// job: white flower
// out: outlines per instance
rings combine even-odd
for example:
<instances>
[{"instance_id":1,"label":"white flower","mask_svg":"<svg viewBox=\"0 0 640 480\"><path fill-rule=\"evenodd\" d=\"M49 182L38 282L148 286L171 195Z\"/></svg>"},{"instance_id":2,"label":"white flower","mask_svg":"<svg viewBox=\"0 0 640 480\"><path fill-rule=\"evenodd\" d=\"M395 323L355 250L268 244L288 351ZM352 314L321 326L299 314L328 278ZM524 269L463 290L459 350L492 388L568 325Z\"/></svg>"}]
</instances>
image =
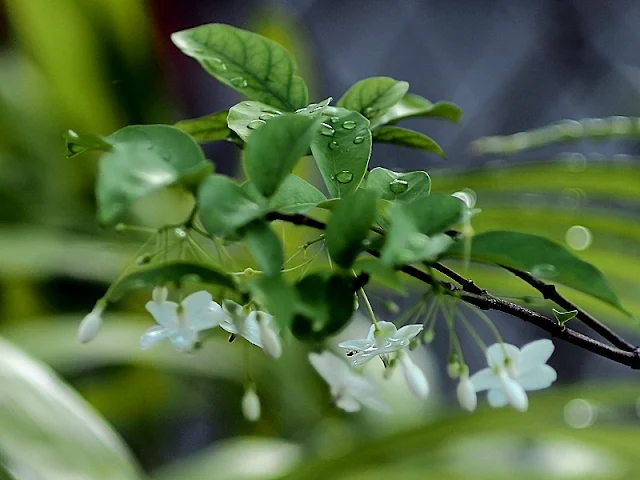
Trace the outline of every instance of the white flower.
<instances>
[{"instance_id":1,"label":"white flower","mask_svg":"<svg viewBox=\"0 0 640 480\"><path fill-rule=\"evenodd\" d=\"M274 358L280 357L282 353L282 348L275 325L274 317L266 312L258 311L247 312L247 310L238 304L230 300L224 300L222 307L227 314L220 325L226 331L234 335L240 335L253 344L261 348L270 356Z\"/></svg>"},{"instance_id":2,"label":"white flower","mask_svg":"<svg viewBox=\"0 0 640 480\"><path fill-rule=\"evenodd\" d=\"M549 387L557 378L556 370L546 364L554 350L554 344L549 340L545 339L527 343L521 350L510 344L494 344L488 348L486 354L489 367L474 374L470 379L474 386L475 391L488 390L488 402L493 407L501 407L509 404L514 408L524 412L528 406L527 391L537 390Z\"/></svg>"},{"instance_id":3,"label":"white flower","mask_svg":"<svg viewBox=\"0 0 640 480\"><path fill-rule=\"evenodd\" d=\"M420 368L415 365L407 353L401 350L398 354L398 359L402 368L405 379L412 393L420 398L426 398L429 393L429 386L426 377Z\"/></svg>"},{"instance_id":4,"label":"white flower","mask_svg":"<svg viewBox=\"0 0 640 480\"><path fill-rule=\"evenodd\" d=\"M351 340L340 343L339 346L346 349L351 352L356 352L351 356L353 365L362 365L376 356L383 356L383 360L386 360L386 355L403 349L409 347L412 339L418 335L423 328L423 325L407 325L398 330L392 322L379 321L377 325L372 325L366 339Z\"/></svg>"},{"instance_id":5,"label":"white flower","mask_svg":"<svg viewBox=\"0 0 640 480\"><path fill-rule=\"evenodd\" d=\"M96 337L102 324L102 314L105 307L104 303L98 302L90 313L85 316L79 325L77 334L78 338L81 343L88 343Z\"/></svg>"},{"instance_id":6,"label":"white flower","mask_svg":"<svg viewBox=\"0 0 640 480\"><path fill-rule=\"evenodd\" d=\"M242 400L242 411L245 418L250 421L253 422L257 421L261 415L261 407L260 400L253 386L249 386L245 391Z\"/></svg>"},{"instance_id":7,"label":"white flower","mask_svg":"<svg viewBox=\"0 0 640 480\"><path fill-rule=\"evenodd\" d=\"M160 340L167 338L178 349L182 351L190 351L198 340L198 332L215 327L225 320L226 316L220 305L213 301L211 295L205 291L198 291L187 296L180 305L171 301L164 301L160 304L150 300L145 306L159 325L150 328L142 336L140 340L141 348L148 349Z\"/></svg>"},{"instance_id":8,"label":"white flower","mask_svg":"<svg viewBox=\"0 0 640 480\"><path fill-rule=\"evenodd\" d=\"M356 373L340 358L326 350L320 354L309 353L309 361L321 377L328 383L333 400L337 407L347 412L358 412L363 405L380 410L386 410L384 403L378 399L379 390L377 385L369 379Z\"/></svg>"},{"instance_id":9,"label":"white flower","mask_svg":"<svg viewBox=\"0 0 640 480\"><path fill-rule=\"evenodd\" d=\"M474 386L469 377L467 366L462 366L460 373L460 380L456 391L458 400L462 408L472 413L476 409L477 403L477 395Z\"/></svg>"}]
</instances>

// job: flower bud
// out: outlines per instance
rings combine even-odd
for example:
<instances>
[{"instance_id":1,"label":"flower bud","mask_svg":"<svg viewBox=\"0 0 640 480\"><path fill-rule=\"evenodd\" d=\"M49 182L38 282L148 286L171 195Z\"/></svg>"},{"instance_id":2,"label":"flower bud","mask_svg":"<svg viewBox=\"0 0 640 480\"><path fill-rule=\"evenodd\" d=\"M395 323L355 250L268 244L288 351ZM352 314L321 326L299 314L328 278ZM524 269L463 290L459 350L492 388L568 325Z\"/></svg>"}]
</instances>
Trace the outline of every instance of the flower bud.
<instances>
[{"instance_id":1,"label":"flower bud","mask_svg":"<svg viewBox=\"0 0 640 480\"><path fill-rule=\"evenodd\" d=\"M272 358L279 358L282 354L282 348L279 337L272 327L268 323L263 312L256 312L256 315L260 331L260 341L261 341L263 350Z\"/></svg>"},{"instance_id":2,"label":"flower bud","mask_svg":"<svg viewBox=\"0 0 640 480\"><path fill-rule=\"evenodd\" d=\"M245 418L249 421L254 422L260 419L261 413L261 407L260 400L253 386L251 386L246 389L241 403L242 405L242 412Z\"/></svg>"},{"instance_id":3,"label":"flower bud","mask_svg":"<svg viewBox=\"0 0 640 480\"><path fill-rule=\"evenodd\" d=\"M405 380L413 394L420 398L426 398L429 393L429 388L427 380L420 368L416 366L405 352L400 352L399 360L403 370Z\"/></svg>"},{"instance_id":4,"label":"flower bud","mask_svg":"<svg viewBox=\"0 0 640 480\"><path fill-rule=\"evenodd\" d=\"M164 303L167 299L168 295L168 291L167 287L163 286L155 286L152 292L152 301L157 304L160 305Z\"/></svg>"},{"instance_id":5,"label":"flower bud","mask_svg":"<svg viewBox=\"0 0 640 480\"><path fill-rule=\"evenodd\" d=\"M460 404L463 409L472 412L476 409L477 403L477 395L474 387L469 378L468 369L464 365L460 374L460 381L457 387L457 397Z\"/></svg>"},{"instance_id":6,"label":"flower bud","mask_svg":"<svg viewBox=\"0 0 640 480\"><path fill-rule=\"evenodd\" d=\"M77 335L80 342L84 344L89 342L97 336L102 323L102 318L101 316L104 309L104 304L97 304L92 311L84 317L79 326Z\"/></svg>"},{"instance_id":7,"label":"flower bud","mask_svg":"<svg viewBox=\"0 0 640 480\"><path fill-rule=\"evenodd\" d=\"M460 364L457 359L450 359L447 365L447 372L448 376L452 379L457 379L460 375L460 371L461 367Z\"/></svg>"}]
</instances>

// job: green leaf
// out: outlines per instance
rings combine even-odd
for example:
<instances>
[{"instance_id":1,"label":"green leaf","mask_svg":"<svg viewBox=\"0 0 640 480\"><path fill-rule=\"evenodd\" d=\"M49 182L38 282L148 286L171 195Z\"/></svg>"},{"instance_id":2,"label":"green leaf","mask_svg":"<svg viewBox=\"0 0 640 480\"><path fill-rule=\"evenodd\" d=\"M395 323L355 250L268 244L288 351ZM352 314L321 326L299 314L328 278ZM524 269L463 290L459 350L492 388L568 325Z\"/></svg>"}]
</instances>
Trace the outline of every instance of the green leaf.
<instances>
[{"instance_id":1,"label":"green leaf","mask_svg":"<svg viewBox=\"0 0 640 480\"><path fill-rule=\"evenodd\" d=\"M228 177L220 175L213 175L202 183L198 191L199 218L207 231L213 235L224 235L232 232L256 219L261 218L267 211L265 206L261 206L248 195L241 187Z\"/></svg>"},{"instance_id":2,"label":"green leaf","mask_svg":"<svg viewBox=\"0 0 640 480\"><path fill-rule=\"evenodd\" d=\"M324 111L326 107L330 104L333 99L332 97L329 97L324 100L318 103L312 103L307 106L303 108L297 109L295 112L296 114L317 117L321 115Z\"/></svg>"},{"instance_id":3,"label":"green leaf","mask_svg":"<svg viewBox=\"0 0 640 480\"><path fill-rule=\"evenodd\" d=\"M117 300L130 291L139 288L151 288L159 285L193 283L215 285L234 290L236 286L231 276L213 266L183 261L172 261L159 265L142 268L127 275L117 283L110 296L109 300Z\"/></svg>"},{"instance_id":4,"label":"green leaf","mask_svg":"<svg viewBox=\"0 0 640 480\"><path fill-rule=\"evenodd\" d=\"M471 244L470 258L477 261L502 265L529 272L536 277L545 280L560 283L597 298L624 311L622 306L616 294L603 274L592 265L581 260L562 246L543 237L518 232L504 231L491 231L474 236ZM465 248L461 245L456 245L445 255L456 257L464 256Z\"/></svg>"},{"instance_id":5,"label":"green leaf","mask_svg":"<svg viewBox=\"0 0 640 480\"><path fill-rule=\"evenodd\" d=\"M171 37L174 44L186 54L195 59L216 79L252 100L260 101L277 108L292 111L307 105L307 88L303 80L295 75L296 65L290 54L281 45L257 34L223 24L209 24L174 33Z\"/></svg>"},{"instance_id":6,"label":"green leaf","mask_svg":"<svg viewBox=\"0 0 640 480\"><path fill-rule=\"evenodd\" d=\"M283 249L281 241L266 222L259 220L255 220L242 229L242 235L248 249L257 261L260 267L266 275L271 276L277 275L280 271L284 262L283 253Z\"/></svg>"},{"instance_id":7,"label":"green leaf","mask_svg":"<svg viewBox=\"0 0 640 480\"><path fill-rule=\"evenodd\" d=\"M381 258L384 263L392 266L421 261L433 261L449 248L453 241L445 232L462 221L466 210L465 204L457 198L447 195L432 195L425 197L420 197L413 201L392 204L387 211L390 225Z\"/></svg>"},{"instance_id":8,"label":"green leaf","mask_svg":"<svg viewBox=\"0 0 640 480\"><path fill-rule=\"evenodd\" d=\"M313 185L296 175L291 174L284 179L273 196L270 198L269 205L271 209L281 211L287 213L303 213L313 208L318 204L326 200L325 195Z\"/></svg>"},{"instance_id":9,"label":"green leaf","mask_svg":"<svg viewBox=\"0 0 640 480\"><path fill-rule=\"evenodd\" d=\"M567 322L572 319L576 317L578 313L578 310L566 311L559 311L554 308L552 310L554 316L560 325L562 326Z\"/></svg>"},{"instance_id":10,"label":"green leaf","mask_svg":"<svg viewBox=\"0 0 640 480\"><path fill-rule=\"evenodd\" d=\"M369 121L359 113L341 108L331 107L326 107L324 113L327 117L314 136L311 143L311 150L330 195L334 197L343 197L356 190L362 181L367 170L369 160L371 153L371 133L369 129Z\"/></svg>"},{"instance_id":11,"label":"green leaf","mask_svg":"<svg viewBox=\"0 0 640 480\"><path fill-rule=\"evenodd\" d=\"M104 140L101 136L93 134L79 134L72 130L68 130L64 135L66 147L67 158L71 158L84 152L90 150L110 151L112 149L112 145Z\"/></svg>"},{"instance_id":12,"label":"green leaf","mask_svg":"<svg viewBox=\"0 0 640 480\"><path fill-rule=\"evenodd\" d=\"M292 114L285 114L271 120L263 126L248 139L243 158L244 167L248 177L265 198L273 195L282 181L289 175L296 164L308 151L312 136L316 130L317 120L309 117Z\"/></svg>"},{"instance_id":13,"label":"green leaf","mask_svg":"<svg viewBox=\"0 0 640 480\"><path fill-rule=\"evenodd\" d=\"M299 302L298 293L295 287L289 284L279 275L275 276L263 276L252 282L248 286L252 294L260 304L264 305L274 317L280 328L284 329L289 327Z\"/></svg>"},{"instance_id":14,"label":"green leaf","mask_svg":"<svg viewBox=\"0 0 640 480\"><path fill-rule=\"evenodd\" d=\"M343 268L349 268L363 249L363 241L367 238L377 213L377 196L374 192L360 189L342 200L331 216L325 231L325 245L332 259Z\"/></svg>"},{"instance_id":15,"label":"green leaf","mask_svg":"<svg viewBox=\"0 0 640 480\"><path fill-rule=\"evenodd\" d=\"M269 105L256 101L243 101L233 106L229 111L227 118L227 124L230 129L237 133L242 140L247 141L250 135L264 125L269 120L282 114L282 112Z\"/></svg>"},{"instance_id":16,"label":"green leaf","mask_svg":"<svg viewBox=\"0 0 640 480\"><path fill-rule=\"evenodd\" d=\"M443 150L433 139L421 133L412 130L391 126L378 128L372 131L373 142L393 144L410 148L419 149L434 153L439 156L446 158Z\"/></svg>"},{"instance_id":17,"label":"green leaf","mask_svg":"<svg viewBox=\"0 0 640 480\"><path fill-rule=\"evenodd\" d=\"M411 201L421 197L429 195L431 186L431 181L427 172L421 171L417 171L405 173L398 173L380 167L376 167L367 174L364 188L376 192L383 199L388 200Z\"/></svg>"},{"instance_id":18,"label":"green leaf","mask_svg":"<svg viewBox=\"0 0 640 480\"><path fill-rule=\"evenodd\" d=\"M389 77L373 77L359 81L350 88L337 103L337 106L361 113L373 123L387 112L387 110L403 98L407 92L409 87L409 83L402 81L398 81Z\"/></svg>"},{"instance_id":19,"label":"green leaf","mask_svg":"<svg viewBox=\"0 0 640 480\"><path fill-rule=\"evenodd\" d=\"M212 171L212 164L207 161L201 149L190 136L174 127L166 125L127 126L106 138L113 148L102 157L96 187L99 220L103 223L112 223L136 200L164 187L180 184L188 188L193 188Z\"/></svg>"},{"instance_id":20,"label":"green leaf","mask_svg":"<svg viewBox=\"0 0 640 480\"><path fill-rule=\"evenodd\" d=\"M378 258L371 256L369 257L363 257L356 260L352 267L355 272L360 273L365 273L369 274L374 282L377 282L384 287L388 288L401 295L405 295L406 291L402 280L402 276L397 271L387 264L383 262Z\"/></svg>"},{"instance_id":21,"label":"green leaf","mask_svg":"<svg viewBox=\"0 0 640 480\"><path fill-rule=\"evenodd\" d=\"M136 480L142 477L140 470L122 440L89 405L46 366L32 359L5 340L0 339L0 396L2 403L0 410L0 457L8 459L13 469L24 478L63 480L75 478Z\"/></svg>"},{"instance_id":22,"label":"green leaf","mask_svg":"<svg viewBox=\"0 0 640 480\"><path fill-rule=\"evenodd\" d=\"M413 117L436 117L458 123L462 116L462 111L458 106L450 102L438 102L434 104L421 96L409 93L403 98L389 109L384 115L375 122L372 123L372 128L381 125L390 124L405 119Z\"/></svg>"},{"instance_id":23,"label":"green leaf","mask_svg":"<svg viewBox=\"0 0 640 480\"><path fill-rule=\"evenodd\" d=\"M333 275L327 278L324 274L317 273L306 276L296 284L301 306L293 319L291 329L294 336L303 341L321 341L328 337L336 334L346 326L354 313L355 293L355 278L338 275Z\"/></svg>"},{"instance_id":24,"label":"green leaf","mask_svg":"<svg viewBox=\"0 0 640 480\"><path fill-rule=\"evenodd\" d=\"M6 466L1 462L0 463L0 480L16 480L16 479L10 472Z\"/></svg>"},{"instance_id":25,"label":"green leaf","mask_svg":"<svg viewBox=\"0 0 640 480\"><path fill-rule=\"evenodd\" d=\"M175 124L175 127L190 135L199 142L210 142L227 139L230 134L230 130L227 124L227 116L230 112L225 110L202 117L180 121Z\"/></svg>"}]
</instances>

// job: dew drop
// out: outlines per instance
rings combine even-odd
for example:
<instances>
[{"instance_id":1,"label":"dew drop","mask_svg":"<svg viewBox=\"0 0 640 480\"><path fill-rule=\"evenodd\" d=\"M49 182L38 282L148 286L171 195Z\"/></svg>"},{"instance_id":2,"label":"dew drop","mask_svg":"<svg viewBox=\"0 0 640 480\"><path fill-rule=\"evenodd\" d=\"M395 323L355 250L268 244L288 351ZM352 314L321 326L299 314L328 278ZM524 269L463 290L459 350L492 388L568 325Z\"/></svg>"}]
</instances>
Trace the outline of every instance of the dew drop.
<instances>
[{"instance_id":1,"label":"dew drop","mask_svg":"<svg viewBox=\"0 0 640 480\"><path fill-rule=\"evenodd\" d=\"M389 188L392 193L397 194L395 195L401 194L407 191L409 186L408 182L406 180L398 179L396 178L389 183Z\"/></svg>"},{"instance_id":2,"label":"dew drop","mask_svg":"<svg viewBox=\"0 0 640 480\"><path fill-rule=\"evenodd\" d=\"M365 138L363 137L365 136L357 136L353 139L353 143L355 144L359 144L363 142Z\"/></svg>"},{"instance_id":3,"label":"dew drop","mask_svg":"<svg viewBox=\"0 0 640 480\"><path fill-rule=\"evenodd\" d=\"M332 123L336 123L340 121L340 118L337 116L334 116L330 117L331 124Z\"/></svg>"},{"instance_id":4,"label":"dew drop","mask_svg":"<svg viewBox=\"0 0 640 480\"><path fill-rule=\"evenodd\" d=\"M338 142L334 141L331 141L328 145L328 146L330 150L334 150L338 148L339 146Z\"/></svg>"},{"instance_id":5,"label":"dew drop","mask_svg":"<svg viewBox=\"0 0 640 480\"><path fill-rule=\"evenodd\" d=\"M256 119L252 120L248 123L247 128L252 129L250 130L255 130L261 127L266 123L264 120L263 120Z\"/></svg>"},{"instance_id":6,"label":"dew drop","mask_svg":"<svg viewBox=\"0 0 640 480\"><path fill-rule=\"evenodd\" d=\"M548 264L540 264L534 266L531 270L531 274L536 277L544 279L551 279L557 276L556 268L552 265Z\"/></svg>"},{"instance_id":7,"label":"dew drop","mask_svg":"<svg viewBox=\"0 0 640 480\"><path fill-rule=\"evenodd\" d=\"M592 235L591 231L587 228L583 226L579 225L574 225L568 229L565 235L565 240L568 245L574 250L580 251L587 249L591 245L592 241Z\"/></svg>"},{"instance_id":8,"label":"dew drop","mask_svg":"<svg viewBox=\"0 0 640 480\"><path fill-rule=\"evenodd\" d=\"M347 130L351 130L355 128L357 126L356 122L351 120L346 120L342 125L343 128Z\"/></svg>"},{"instance_id":9,"label":"dew drop","mask_svg":"<svg viewBox=\"0 0 640 480\"><path fill-rule=\"evenodd\" d=\"M217 58L214 57L209 60L210 65L216 70L222 72L227 70L227 66L226 65L221 59Z\"/></svg>"},{"instance_id":10,"label":"dew drop","mask_svg":"<svg viewBox=\"0 0 640 480\"><path fill-rule=\"evenodd\" d=\"M276 115L269 113L263 113L258 116L259 120L265 121L275 117Z\"/></svg>"},{"instance_id":11,"label":"dew drop","mask_svg":"<svg viewBox=\"0 0 640 480\"><path fill-rule=\"evenodd\" d=\"M321 123L320 128L320 134L324 136L327 136L332 137L335 133L335 131L333 127L327 123Z\"/></svg>"},{"instance_id":12,"label":"dew drop","mask_svg":"<svg viewBox=\"0 0 640 480\"><path fill-rule=\"evenodd\" d=\"M148 264L151 260L151 256L149 255L140 255L136 260L136 265L140 266Z\"/></svg>"},{"instance_id":13,"label":"dew drop","mask_svg":"<svg viewBox=\"0 0 640 480\"><path fill-rule=\"evenodd\" d=\"M346 184L352 181L354 176L352 172L347 170L343 170L336 174L335 178L339 183Z\"/></svg>"},{"instance_id":14,"label":"dew drop","mask_svg":"<svg viewBox=\"0 0 640 480\"><path fill-rule=\"evenodd\" d=\"M263 111L264 113L271 114L275 116L283 114L281 113L283 112L273 109L266 109L266 107Z\"/></svg>"},{"instance_id":15,"label":"dew drop","mask_svg":"<svg viewBox=\"0 0 640 480\"><path fill-rule=\"evenodd\" d=\"M304 108L300 108L294 111L296 112L293 113L303 113L307 111L307 107L302 107Z\"/></svg>"},{"instance_id":16,"label":"dew drop","mask_svg":"<svg viewBox=\"0 0 640 480\"><path fill-rule=\"evenodd\" d=\"M248 84L247 80L242 77L235 77L230 80L230 82L234 87L239 88L244 88L248 86Z\"/></svg>"},{"instance_id":17,"label":"dew drop","mask_svg":"<svg viewBox=\"0 0 640 480\"><path fill-rule=\"evenodd\" d=\"M181 238L186 238L187 234L186 230L180 227L178 227L174 229L174 233L176 237Z\"/></svg>"}]
</instances>

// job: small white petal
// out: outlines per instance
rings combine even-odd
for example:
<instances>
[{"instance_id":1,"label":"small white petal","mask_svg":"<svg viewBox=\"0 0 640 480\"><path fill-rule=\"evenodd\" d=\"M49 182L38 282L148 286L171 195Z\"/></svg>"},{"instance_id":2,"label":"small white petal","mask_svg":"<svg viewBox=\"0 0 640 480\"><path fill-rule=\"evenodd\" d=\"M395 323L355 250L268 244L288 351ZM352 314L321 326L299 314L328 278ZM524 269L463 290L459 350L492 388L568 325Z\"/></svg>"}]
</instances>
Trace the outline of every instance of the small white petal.
<instances>
[{"instance_id":1,"label":"small white petal","mask_svg":"<svg viewBox=\"0 0 640 480\"><path fill-rule=\"evenodd\" d=\"M160 325L166 328L171 329L178 328L179 324L178 314L177 316L178 304L170 301L165 301L160 305L152 301L146 303L145 307L154 318L155 321Z\"/></svg>"},{"instance_id":2,"label":"small white petal","mask_svg":"<svg viewBox=\"0 0 640 480\"><path fill-rule=\"evenodd\" d=\"M494 408L500 408L505 406L509 403L503 391L499 388L489 389L487 398L490 406Z\"/></svg>"},{"instance_id":3,"label":"small white petal","mask_svg":"<svg viewBox=\"0 0 640 480\"><path fill-rule=\"evenodd\" d=\"M344 411L351 413L359 411L361 407L360 403L354 398L348 395L342 395L335 398L334 397L334 401L336 406Z\"/></svg>"},{"instance_id":4,"label":"small white petal","mask_svg":"<svg viewBox=\"0 0 640 480\"><path fill-rule=\"evenodd\" d=\"M409 341L418 335L423 329L423 325L408 325L404 326L397 330L397 331L393 337L398 339L405 340Z\"/></svg>"},{"instance_id":5,"label":"small white petal","mask_svg":"<svg viewBox=\"0 0 640 480\"><path fill-rule=\"evenodd\" d=\"M95 309L85 316L79 325L77 334L78 338L81 343L88 343L96 337L102 324L102 308L93 308Z\"/></svg>"},{"instance_id":6,"label":"small white petal","mask_svg":"<svg viewBox=\"0 0 640 480\"><path fill-rule=\"evenodd\" d=\"M150 328L141 336L140 341L140 347L143 349L147 349L151 347L158 342L168 337L169 333L167 328L157 325Z\"/></svg>"},{"instance_id":7,"label":"small white petal","mask_svg":"<svg viewBox=\"0 0 640 480\"><path fill-rule=\"evenodd\" d=\"M411 391L419 398L426 398L429 393L429 388L427 380L420 368L415 365L407 354L403 352L399 358L403 371L405 379Z\"/></svg>"},{"instance_id":8,"label":"small white petal","mask_svg":"<svg viewBox=\"0 0 640 480\"><path fill-rule=\"evenodd\" d=\"M170 332L169 337L170 342L179 350L184 351L188 351L192 350L195 345L197 341L197 333L189 328L179 328Z\"/></svg>"},{"instance_id":9,"label":"small white petal","mask_svg":"<svg viewBox=\"0 0 640 480\"><path fill-rule=\"evenodd\" d=\"M261 334L260 329L255 312L251 312L243 321L241 327L240 325L239 334L251 343L261 348L265 347L264 346L261 339Z\"/></svg>"},{"instance_id":10,"label":"small white petal","mask_svg":"<svg viewBox=\"0 0 640 480\"><path fill-rule=\"evenodd\" d=\"M263 350L271 357L277 359L282 355L282 347L277 333L272 327L268 317L273 317L263 312L252 312L248 318L255 314L256 321L259 327L259 333L261 342L263 346Z\"/></svg>"},{"instance_id":11,"label":"small white petal","mask_svg":"<svg viewBox=\"0 0 640 480\"><path fill-rule=\"evenodd\" d=\"M246 389L246 390L241 402L242 406L242 411L244 416L248 421L255 422L260 418L261 414L261 405L260 400L254 388L250 387Z\"/></svg>"},{"instance_id":12,"label":"small white petal","mask_svg":"<svg viewBox=\"0 0 640 480\"><path fill-rule=\"evenodd\" d=\"M234 324L229 316L228 316L220 323L220 327L226 331L232 334L239 334L239 332L237 328Z\"/></svg>"},{"instance_id":13,"label":"small white petal","mask_svg":"<svg viewBox=\"0 0 640 480\"><path fill-rule=\"evenodd\" d=\"M364 350L370 347L371 343L366 340L359 339L361 340L350 340L342 342L337 346L344 348L348 350L352 350L359 351Z\"/></svg>"},{"instance_id":14,"label":"small white petal","mask_svg":"<svg viewBox=\"0 0 640 480\"><path fill-rule=\"evenodd\" d=\"M464 374L460 376L460 381L457 387L457 397L460 404L462 408L470 412L475 411L477 404L477 397L476 392L474 386L470 380L468 374Z\"/></svg>"},{"instance_id":15,"label":"small white petal","mask_svg":"<svg viewBox=\"0 0 640 480\"><path fill-rule=\"evenodd\" d=\"M163 303L167 300L168 296L168 291L167 287L161 286L157 286L153 288L152 295L152 301L157 304L159 305Z\"/></svg>"},{"instance_id":16,"label":"small white petal","mask_svg":"<svg viewBox=\"0 0 640 480\"><path fill-rule=\"evenodd\" d=\"M320 354L314 353L310 353L308 357L311 364L317 372L331 387L341 385L344 381L346 374L350 373L348 365L339 358L328 351L325 351Z\"/></svg>"},{"instance_id":17,"label":"small white petal","mask_svg":"<svg viewBox=\"0 0 640 480\"><path fill-rule=\"evenodd\" d=\"M535 368L518 377L517 381L524 389L530 391L543 389L549 387L557 378L557 373L550 365L543 365Z\"/></svg>"},{"instance_id":18,"label":"small white petal","mask_svg":"<svg viewBox=\"0 0 640 480\"><path fill-rule=\"evenodd\" d=\"M520 374L527 372L529 370L545 364L549 359L554 351L555 347L552 341L547 339L542 339L526 344L521 350L520 363L519 361L518 370Z\"/></svg>"},{"instance_id":19,"label":"small white petal","mask_svg":"<svg viewBox=\"0 0 640 480\"><path fill-rule=\"evenodd\" d=\"M502 390L509 404L515 409L519 411L526 411L528 407L528 398L525 391L519 383L509 377L505 370L500 372L499 377L501 381Z\"/></svg>"},{"instance_id":20,"label":"small white petal","mask_svg":"<svg viewBox=\"0 0 640 480\"><path fill-rule=\"evenodd\" d=\"M393 323L384 321L378 321L376 329L376 325L373 325L373 336L375 340L379 342L383 342L388 339L396 336L397 330L396 326Z\"/></svg>"},{"instance_id":21,"label":"small white petal","mask_svg":"<svg viewBox=\"0 0 640 480\"><path fill-rule=\"evenodd\" d=\"M500 387L500 383L499 379L493 370L489 368L485 368L477 372L469 378L474 387L476 392L492 389Z\"/></svg>"},{"instance_id":22,"label":"small white petal","mask_svg":"<svg viewBox=\"0 0 640 480\"><path fill-rule=\"evenodd\" d=\"M488 365L492 368L501 368L505 366L505 361L507 357L511 359L514 365L517 365L520 355L520 351L516 346L506 343L496 343L487 348L486 354Z\"/></svg>"}]
</instances>

